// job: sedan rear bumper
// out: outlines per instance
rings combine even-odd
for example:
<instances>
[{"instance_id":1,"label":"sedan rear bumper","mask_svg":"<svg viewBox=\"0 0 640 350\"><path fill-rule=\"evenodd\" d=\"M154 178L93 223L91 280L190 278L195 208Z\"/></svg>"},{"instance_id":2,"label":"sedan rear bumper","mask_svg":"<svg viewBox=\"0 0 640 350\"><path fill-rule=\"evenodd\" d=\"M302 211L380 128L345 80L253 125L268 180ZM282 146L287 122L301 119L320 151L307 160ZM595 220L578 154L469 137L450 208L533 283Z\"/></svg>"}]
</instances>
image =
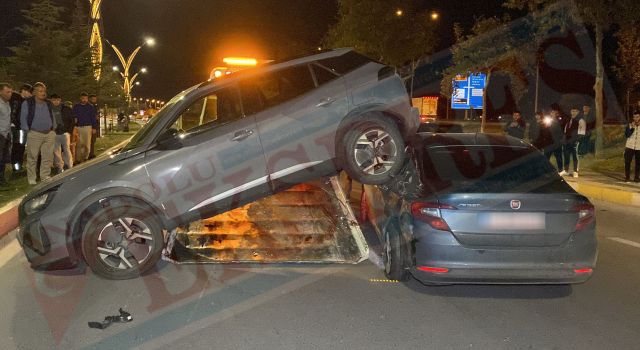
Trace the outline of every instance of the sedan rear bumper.
<instances>
[{"instance_id":1,"label":"sedan rear bumper","mask_svg":"<svg viewBox=\"0 0 640 350\"><path fill-rule=\"evenodd\" d=\"M597 242L594 228L574 233L562 245L547 247L480 247L463 245L449 232L444 231L426 230L417 225L414 230L412 275L424 283L521 284L561 284L586 282L593 273L575 270L595 269L597 258ZM419 266L436 268L426 271L418 270Z\"/></svg>"},{"instance_id":2,"label":"sedan rear bumper","mask_svg":"<svg viewBox=\"0 0 640 350\"><path fill-rule=\"evenodd\" d=\"M424 283L429 284L436 284L440 283L445 284L571 284L584 283L591 277L592 273L577 273L572 269L494 269L472 268L456 268L450 269L445 273L438 273L421 271L416 268L412 268L411 273L415 278Z\"/></svg>"}]
</instances>

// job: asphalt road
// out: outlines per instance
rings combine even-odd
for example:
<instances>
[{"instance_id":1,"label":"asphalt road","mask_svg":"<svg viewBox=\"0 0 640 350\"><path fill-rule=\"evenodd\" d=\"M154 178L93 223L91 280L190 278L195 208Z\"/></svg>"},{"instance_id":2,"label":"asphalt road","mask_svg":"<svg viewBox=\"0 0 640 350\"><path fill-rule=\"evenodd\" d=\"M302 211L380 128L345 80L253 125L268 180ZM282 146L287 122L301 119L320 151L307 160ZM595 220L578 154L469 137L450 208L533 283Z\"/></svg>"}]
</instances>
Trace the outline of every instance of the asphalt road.
<instances>
[{"instance_id":1,"label":"asphalt road","mask_svg":"<svg viewBox=\"0 0 640 350\"><path fill-rule=\"evenodd\" d=\"M640 210L600 202L596 204L600 247L598 267L592 279L585 284L572 286L463 286L427 287L413 281L406 284L386 282L380 269L370 261L355 265L271 266L227 265L173 265L164 262L158 265L158 271L143 278L127 281L103 281L89 272L61 275L34 273L28 266L12 235L0 240L0 311L0 349L96 348L101 349L147 348L154 349L493 349L640 349ZM89 329L86 322L102 320L106 315L115 315L120 306L133 314L134 321L124 324L115 324L105 330Z\"/></svg>"}]
</instances>

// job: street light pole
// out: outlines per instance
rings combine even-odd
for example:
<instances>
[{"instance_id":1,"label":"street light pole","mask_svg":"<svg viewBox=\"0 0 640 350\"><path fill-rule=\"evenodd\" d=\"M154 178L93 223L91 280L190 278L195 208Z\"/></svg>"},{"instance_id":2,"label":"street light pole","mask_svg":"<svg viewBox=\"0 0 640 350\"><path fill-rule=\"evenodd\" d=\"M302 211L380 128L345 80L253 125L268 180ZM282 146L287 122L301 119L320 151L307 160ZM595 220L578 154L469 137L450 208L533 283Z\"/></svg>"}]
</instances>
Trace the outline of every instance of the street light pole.
<instances>
[{"instance_id":1,"label":"street light pole","mask_svg":"<svg viewBox=\"0 0 640 350\"><path fill-rule=\"evenodd\" d=\"M141 49L146 45L153 46L155 43L154 39L149 38L141 45L136 48L126 59L119 49L113 44L107 40L116 54L120 61L124 70L120 73L123 79L123 89L125 96L126 101L130 103L131 97L130 93L135 80L140 72L145 73L146 71L145 67L131 77L129 72L132 64L135 58Z\"/></svg>"}]
</instances>

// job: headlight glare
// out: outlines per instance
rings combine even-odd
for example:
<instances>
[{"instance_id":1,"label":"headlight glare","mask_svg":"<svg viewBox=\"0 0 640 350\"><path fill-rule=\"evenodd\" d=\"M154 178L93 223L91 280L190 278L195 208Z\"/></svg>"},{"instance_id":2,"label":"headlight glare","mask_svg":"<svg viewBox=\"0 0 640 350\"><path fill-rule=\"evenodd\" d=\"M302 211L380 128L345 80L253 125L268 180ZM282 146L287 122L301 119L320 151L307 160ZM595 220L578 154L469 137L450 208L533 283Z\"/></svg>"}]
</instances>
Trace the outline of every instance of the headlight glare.
<instances>
[{"instance_id":1,"label":"headlight glare","mask_svg":"<svg viewBox=\"0 0 640 350\"><path fill-rule=\"evenodd\" d=\"M47 203L47 200L51 192L47 192L32 199L27 202L24 207L24 210L27 215L30 215L42 210Z\"/></svg>"}]
</instances>

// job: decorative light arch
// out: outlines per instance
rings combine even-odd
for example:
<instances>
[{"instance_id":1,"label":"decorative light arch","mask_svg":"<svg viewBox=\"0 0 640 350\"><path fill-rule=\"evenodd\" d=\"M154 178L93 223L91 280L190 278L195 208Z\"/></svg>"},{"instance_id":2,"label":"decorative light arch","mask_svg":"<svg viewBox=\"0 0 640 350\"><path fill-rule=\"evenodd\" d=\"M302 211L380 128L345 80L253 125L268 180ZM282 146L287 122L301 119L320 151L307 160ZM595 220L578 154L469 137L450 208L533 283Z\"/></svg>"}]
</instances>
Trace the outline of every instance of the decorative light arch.
<instances>
[{"instance_id":1,"label":"decorative light arch","mask_svg":"<svg viewBox=\"0 0 640 350\"><path fill-rule=\"evenodd\" d=\"M101 22L101 16L100 7L102 0L89 0L90 6L91 35L89 44L92 51L92 62L94 66L94 76L96 80L100 80L102 71L103 49L103 44Z\"/></svg>"}]
</instances>

